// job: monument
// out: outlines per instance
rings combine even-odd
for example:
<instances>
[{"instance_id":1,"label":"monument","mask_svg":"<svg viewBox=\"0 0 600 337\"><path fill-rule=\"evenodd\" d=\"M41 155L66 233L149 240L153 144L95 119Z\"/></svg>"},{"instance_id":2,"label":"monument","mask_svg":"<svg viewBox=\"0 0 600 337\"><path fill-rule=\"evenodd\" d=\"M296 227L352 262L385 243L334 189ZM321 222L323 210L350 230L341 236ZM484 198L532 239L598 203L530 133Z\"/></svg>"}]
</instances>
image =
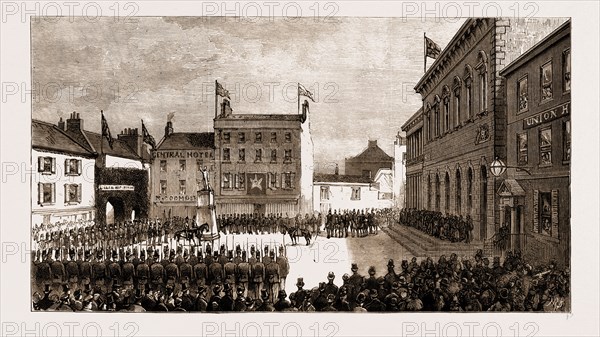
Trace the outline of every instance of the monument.
<instances>
[{"instance_id":1,"label":"monument","mask_svg":"<svg viewBox=\"0 0 600 337\"><path fill-rule=\"evenodd\" d=\"M212 242L220 237L219 231L217 227L215 207L214 196L214 192L210 185L208 172L205 166L202 171L203 179L203 188L197 192L197 201L196 226L200 226L204 224L208 224L209 232L202 234L202 240L210 241Z\"/></svg>"}]
</instances>

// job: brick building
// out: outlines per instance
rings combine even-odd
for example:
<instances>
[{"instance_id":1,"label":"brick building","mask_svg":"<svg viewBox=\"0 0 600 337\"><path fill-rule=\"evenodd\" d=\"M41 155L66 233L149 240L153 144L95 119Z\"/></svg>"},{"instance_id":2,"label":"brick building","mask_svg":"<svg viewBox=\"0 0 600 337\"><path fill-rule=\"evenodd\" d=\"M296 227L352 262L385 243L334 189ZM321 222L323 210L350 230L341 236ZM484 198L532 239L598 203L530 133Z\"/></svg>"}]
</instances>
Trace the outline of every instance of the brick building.
<instances>
[{"instance_id":1,"label":"brick building","mask_svg":"<svg viewBox=\"0 0 600 337\"><path fill-rule=\"evenodd\" d=\"M215 169L214 160L214 133L174 132L173 123L169 120L166 125L164 135L153 152L151 187L152 216L161 218L170 216L187 217L191 218L196 214L197 200L197 193L203 186L202 169L206 167L209 173L211 186L215 186L214 173Z\"/></svg>"},{"instance_id":2,"label":"brick building","mask_svg":"<svg viewBox=\"0 0 600 337\"><path fill-rule=\"evenodd\" d=\"M215 118L214 124L215 136L215 172L218 183L214 185L218 214L251 213L269 214L276 213L287 213L291 216L299 212L312 212L312 184L314 160L313 155L313 146L310 134L308 104L306 100L302 106L303 114L233 114L226 99L221 105L221 114Z\"/></svg>"},{"instance_id":3,"label":"brick building","mask_svg":"<svg viewBox=\"0 0 600 337\"><path fill-rule=\"evenodd\" d=\"M509 225L512 238L512 247L521 249L531 260L546 261L554 258L559 264L569 263L570 249L570 189L571 125L570 113L571 105L571 58L570 21L562 25L551 34L511 63L499 74L505 77L507 103L507 154L506 159L507 173L501 176L504 180L498 191L501 223Z\"/></svg>"},{"instance_id":4,"label":"brick building","mask_svg":"<svg viewBox=\"0 0 600 337\"><path fill-rule=\"evenodd\" d=\"M361 175L373 179L380 168L381 169L392 169L394 164L394 159L382 150L377 144L377 140L369 140L367 148L357 156L345 159L345 175Z\"/></svg>"},{"instance_id":5,"label":"brick building","mask_svg":"<svg viewBox=\"0 0 600 337\"><path fill-rule=\"evenodd\" d=\"M402 130L406 133L406 154L405 158L406 164L406 182L405 203L404 208L422 209L424 208L422 196L423 190L422 182L423 166L423 109L421 108L402 126Z\"/></svg>"}]
</instances>

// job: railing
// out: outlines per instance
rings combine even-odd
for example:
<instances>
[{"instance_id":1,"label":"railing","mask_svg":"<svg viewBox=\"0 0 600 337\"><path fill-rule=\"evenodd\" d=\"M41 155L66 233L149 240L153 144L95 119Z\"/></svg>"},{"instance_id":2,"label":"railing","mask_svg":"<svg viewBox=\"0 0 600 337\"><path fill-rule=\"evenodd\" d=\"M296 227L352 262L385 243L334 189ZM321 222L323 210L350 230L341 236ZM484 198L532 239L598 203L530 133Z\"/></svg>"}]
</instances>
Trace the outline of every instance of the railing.
<instances>
[{"instance_id":1,"label":"railing","mask_svg":"<svg viewBox=\"0 0 600 337\"><path fill-rule=\"evenodd\" d=\"M508 251L518 250L523 251L527 243L527 235L522 233L515 233L500 235L498 232L491 237L484 240L484 251L489 255L504 255L505 252Z\"/></svg>"}]
</instances>

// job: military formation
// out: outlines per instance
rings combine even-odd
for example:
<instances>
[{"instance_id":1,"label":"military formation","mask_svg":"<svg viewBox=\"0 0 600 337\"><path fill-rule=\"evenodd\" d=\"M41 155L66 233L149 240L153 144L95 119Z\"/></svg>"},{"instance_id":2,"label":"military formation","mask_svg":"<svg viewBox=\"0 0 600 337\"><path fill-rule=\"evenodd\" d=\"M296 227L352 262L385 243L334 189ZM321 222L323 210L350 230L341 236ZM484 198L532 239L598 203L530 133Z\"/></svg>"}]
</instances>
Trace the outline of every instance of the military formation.
<instances>
[{"instance_id":1,"label":"military formation","mask_svg":"<svg viewBox=\"0 0 600 337\"><path fill-rule=\"evenodd\" d=\"M434 237L453 242L462 242L469 243L472 241L473 221L469 214L466 217L448 214L444 215L440 212L424 210L408 209L403 209L399 215L399 220L400 224L413 227Z\"/></svg>"},{"instance_id":2,"label":"military formation","mask_svg":"<svg viewBox=\"0 0 600 337\"><path fill-rule=\"evenodd\" d=\"M275 312L298 311L313 312L344 311L348 312L459 311L475 312L488 311L569 311L570 275L568 269L561 269L554 263L534 268L523 260L519 252L509 252L503 263L495 256L492 265L480 250L472 259L460 259L454 254L442 257L435 263L431 258L403 260L397 272L393 259L388 261L386 274L378 275L374 267L369 267L367 276L360 275L357 264L351 264L351 273L344 274L340 283L331 271L327 276L327 281L306 289L303 279L298 277L295 290L288 295L283 287L289 266L283 253L277 256L266 248L262 259L260 252L252 249L248 260L246 252L240 249L226 253L223 247L212 255L210 249L191 255L186 251L166 252L162 261L160 252L125 252L124 258L117 251L107 257L72 251L63 261L47 253L33 262L35 289L32 302L34 310L55 311L71 311L188 312Z\"/></svg>"}]
</instances>

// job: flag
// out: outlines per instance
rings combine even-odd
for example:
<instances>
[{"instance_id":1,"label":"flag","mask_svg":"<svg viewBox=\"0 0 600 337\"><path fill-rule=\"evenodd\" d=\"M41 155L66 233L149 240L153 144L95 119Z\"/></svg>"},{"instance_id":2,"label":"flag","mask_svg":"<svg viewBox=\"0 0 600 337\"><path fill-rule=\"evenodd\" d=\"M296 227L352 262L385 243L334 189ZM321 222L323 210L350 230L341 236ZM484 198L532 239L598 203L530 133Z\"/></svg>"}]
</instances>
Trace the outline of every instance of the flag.
<instances>
[{"instance_id":1,"label":"flag","mask_svg":"<svg viewBox=\"0 0 600 337\"><path fill-rule=\"evenodd\" d=\"M229 95L229 91L224 88L220 83L216 82L216 91L217 95L231 99Z\"/></svg>"},{"instance_id":2,"label":"flag","mask_svg":"<svg viewBox=\"0 0 600 337\"><path fill-rule=\"evenodd\" d=\"M313 94L302 85L300 84L298 84L298 95L305 96L309 98L314 102L315 102Z\"/></svg>"},{"instance_id":3,"label":"flag","mask_svg":"<svg viewBox=\"0 0 600 337\"><path fill-rule=\"evenodd\" d=\"M102 111L101 110L101 114L102 134L102 138L106 137L108 141L109 145L112 150L113 146L113 139L107 122L104 116Z\"/></svg>"},{"instance_id":4,"label":"flag","mask_svg":"<svg viewBox=\"0 0 600 337\"><path fill-rule=\"evenodd\" d=\"M143 142L148 144L153 148L151 149L155 149L156 145L155 139L151 136L149 132L145 126L142 119L142 128Z\"/></svg>"},{"instance_id":5,"label":"flag","mask_svg":"<svg viewBox=\"0 0 600 337\"><path fill-rule=\"evenodd\" d=\"M427 37L425 37L426 49L426 57L429 57L435 59L440 55L441 51L441 49L439 45L434 42L434 41Z\"/></svg>"}]
</instances>

